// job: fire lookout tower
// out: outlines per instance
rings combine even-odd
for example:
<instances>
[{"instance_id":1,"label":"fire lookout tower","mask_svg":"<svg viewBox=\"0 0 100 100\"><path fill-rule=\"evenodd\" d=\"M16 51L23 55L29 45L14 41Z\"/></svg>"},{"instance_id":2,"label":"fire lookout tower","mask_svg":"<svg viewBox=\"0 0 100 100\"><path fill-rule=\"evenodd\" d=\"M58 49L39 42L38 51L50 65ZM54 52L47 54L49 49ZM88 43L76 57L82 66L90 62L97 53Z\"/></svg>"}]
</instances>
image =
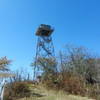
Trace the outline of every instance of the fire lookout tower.
<instances>
[{"instance_id":1,"label":"fire lookout tower","mask_svg":"<svg viewBox=\"0 0 100 100\"><path fill-rule=\"evenodd\" d=\"M37 76L35 72L38 70L38 66L39 58L46 58L46 59L50 58L54 58L55 56L54 52L54 48L52 38L51 36L54 30L50 25L41 24L37 30L36 33L37 38L38 36L36 51L35 64L34 71L34 75Z\"/></svg>"}]
</instances>

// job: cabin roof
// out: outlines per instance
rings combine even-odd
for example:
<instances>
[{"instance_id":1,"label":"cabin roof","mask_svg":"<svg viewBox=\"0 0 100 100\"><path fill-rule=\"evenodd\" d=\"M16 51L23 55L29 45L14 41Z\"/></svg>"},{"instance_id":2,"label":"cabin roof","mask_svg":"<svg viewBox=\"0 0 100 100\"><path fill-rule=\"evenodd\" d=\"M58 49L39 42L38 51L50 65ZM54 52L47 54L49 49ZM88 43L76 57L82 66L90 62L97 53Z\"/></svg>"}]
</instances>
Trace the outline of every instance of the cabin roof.
<instances>
[{"instance_id":1,"label":"cabin roof","mask_svg":"<svg viewBox=\"0 0 100 100\"><path fill-rule=\"evenodd\" d=\"M41 24L37 30L36 35L39 36L50 36L54 30L50 25Z\"/></svg>"}]
</instances>

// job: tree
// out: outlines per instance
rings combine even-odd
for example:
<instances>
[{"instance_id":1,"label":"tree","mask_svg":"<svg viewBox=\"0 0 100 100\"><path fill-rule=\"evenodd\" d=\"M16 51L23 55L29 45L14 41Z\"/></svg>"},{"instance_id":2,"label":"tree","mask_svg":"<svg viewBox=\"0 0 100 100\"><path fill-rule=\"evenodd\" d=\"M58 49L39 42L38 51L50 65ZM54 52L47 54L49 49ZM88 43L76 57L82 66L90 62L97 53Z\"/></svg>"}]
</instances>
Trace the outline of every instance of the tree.
<instances>
[{"instance_id":1,"label":"tree","mask_svg":"<svg viewBox=\"0 0 100 100\"><path fill-rule=\"evenodd\" d=\"M47 58L39 57L36 63L35 62L36 66L37 67L39 67L37 69L41 70L42 74L42 79L45 80L52 79L53 77L51 76L55 76L57 72L57 63L55 59L56 58ZM31 65L34 67L34 64Z\"/></svg>"},{"instance_id":2,"label":"tree","mask_svg":"<svg viewBox=\"0 0 100 100\"><path fill-rule=\"evenodd\" d=\"M0 58L0 70L3 71L9 71L9 65L11 62L11 60L8 60L7 57L4 57Z\"/></svg>"},{"instance_id":3,"label":"tree","mask_svg":"<svg viewBox=\"0 0 100 100\"><path fill-rule=\"evenodd\" d=\"M71 72L79 75L80 76L84 77L86 81L87 80L88 82L92 81L91 82L95 80L96 80L98 74L98 70L96 64L96 60L95 56L91 56L91 54L83 47L77 47L72 45L68 45L67 44L65 53L60 53L60 60L61 64L60 65L61 71L63 74L67 72Z\"/></svg>"}]
</instances>

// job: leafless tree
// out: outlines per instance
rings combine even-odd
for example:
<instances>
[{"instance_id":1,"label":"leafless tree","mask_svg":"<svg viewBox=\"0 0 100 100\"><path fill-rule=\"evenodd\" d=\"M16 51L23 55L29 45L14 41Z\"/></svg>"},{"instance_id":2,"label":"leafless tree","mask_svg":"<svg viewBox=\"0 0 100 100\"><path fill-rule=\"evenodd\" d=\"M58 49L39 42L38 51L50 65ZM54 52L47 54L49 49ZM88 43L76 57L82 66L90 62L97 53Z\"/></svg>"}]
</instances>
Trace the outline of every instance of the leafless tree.
<instances>
[{"instance_id":1,"label":"leafless tree","mask_svg":"<svg viewBox=\"0 0 100 100\"><path fill-rule=\"evenodd\" d=\"M73 73L75 73L83 77L88 81L90 82L91 80L91 83L96 81L98 73L98 69L96 63L96 59L97 59L96 57L91 55L86 48L79 46L81 47L77 47L72 45L67 45L66 48L65 52L62 53L61 51L59 55L60 61L60 67L61 71L63 74L69 71Z\"/></svg>"}]
</instances>

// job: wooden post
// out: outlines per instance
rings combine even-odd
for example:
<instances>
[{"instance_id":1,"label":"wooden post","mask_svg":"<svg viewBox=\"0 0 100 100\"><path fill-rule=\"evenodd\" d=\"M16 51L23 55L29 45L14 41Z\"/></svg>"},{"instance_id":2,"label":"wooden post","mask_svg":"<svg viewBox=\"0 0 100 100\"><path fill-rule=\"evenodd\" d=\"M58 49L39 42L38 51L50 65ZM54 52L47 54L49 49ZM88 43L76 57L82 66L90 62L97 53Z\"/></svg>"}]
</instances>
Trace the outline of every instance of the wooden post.
<instances>
[{"instance_id":1,"label":"wooden post","mask_svg":"<svg viewBox=\"0 0 100 100\"><path fill-rule=\"evenodd\" d=\"M4 98L4 92L6 81L7 77L8 78L16 76L14 74L6 73L1 73L0 76L0 81L1 79L0 84L0 100L3 100Z\"/></svg>"},{"instance_id":2,"label":"wooden post","mask_svg":"<svg viewBox=\"0 0 100 100\"><path fill-rule=\"evenodd\" d=\"M5 84L5 80L4 78L0 85L0 100L3 100L4 92Z\"/></svg>"}]
</instances>

